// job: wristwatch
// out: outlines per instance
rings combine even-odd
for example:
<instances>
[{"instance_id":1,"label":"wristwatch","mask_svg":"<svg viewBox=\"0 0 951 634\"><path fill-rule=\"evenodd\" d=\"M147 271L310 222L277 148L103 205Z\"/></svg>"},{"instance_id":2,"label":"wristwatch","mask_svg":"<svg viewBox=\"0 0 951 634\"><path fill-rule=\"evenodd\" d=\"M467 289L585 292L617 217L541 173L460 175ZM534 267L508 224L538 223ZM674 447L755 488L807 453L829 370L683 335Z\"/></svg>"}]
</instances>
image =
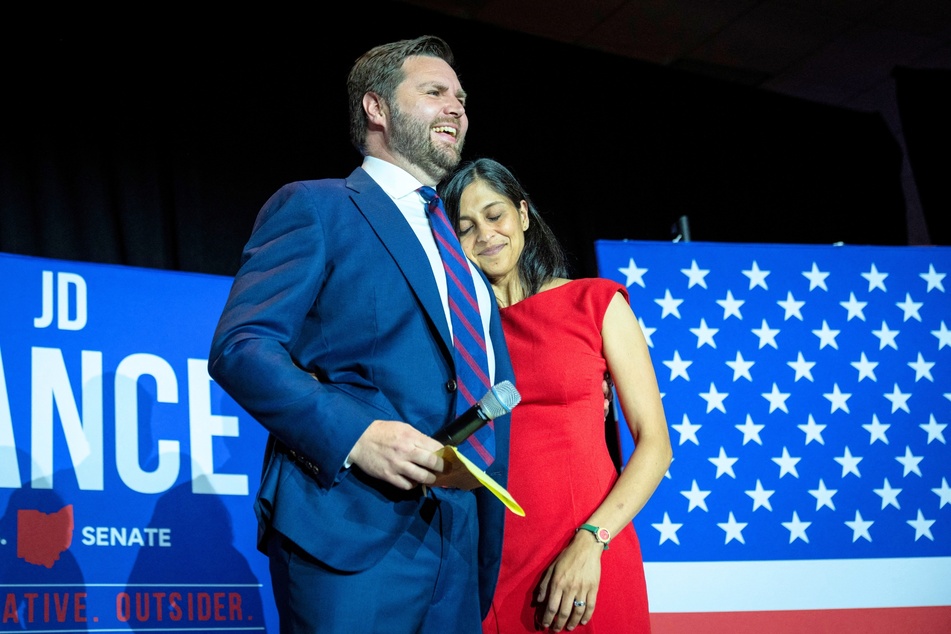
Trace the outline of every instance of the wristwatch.
<instances>
[{"instance_id":1,"label":"wristwatch","mask_svg":"<svg viewBox=\"0 0 951 634\"><path fill-rule=\"evenodd\" d=\"M575 531L577 532L583 530L591 532L594 536L597 542L603 545L603 549L607 550L609 546L608 546L612 536L607 528L595 526L587 523L582 525Z\"/></svg>"}]
</instances>

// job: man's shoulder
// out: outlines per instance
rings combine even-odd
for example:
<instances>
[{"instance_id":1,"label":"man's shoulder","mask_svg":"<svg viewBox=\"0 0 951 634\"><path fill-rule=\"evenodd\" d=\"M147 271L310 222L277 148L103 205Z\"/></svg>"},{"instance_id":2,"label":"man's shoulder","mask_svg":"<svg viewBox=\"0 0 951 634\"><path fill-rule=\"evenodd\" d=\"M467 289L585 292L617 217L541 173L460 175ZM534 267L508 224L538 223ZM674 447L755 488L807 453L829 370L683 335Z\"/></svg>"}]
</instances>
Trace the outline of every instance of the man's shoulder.
<instances>
[{"instance_id":1,"label":"man's shoulder","mask_svg":"<svg viewBox=\"0 0 951 634\"><path fill-rule=\"evenodd\" d=\"M320 179L309 179L292 181L287 183L280 187L279 191L289 191L293 192L300 191L330 191L346 189L348 180L344 178L322 178Z\"/></svg>"},{"instance_id":2,"label":"man's shoulder","mask_svg":"<svg viewBox=\"0 0 951 634\"><path fill-rule=\"evenodd\" d=\"M355 173L346 178L329 178L298 180L286 183L274 192L271 199L276 201L302 197L310 198L315 197L326 200L337 198L345 199L352 195L365 193L378 186L366 174L362 178Z\"/></svg>"},{"instance_id":3,"label":"man's shoulder","mask_svg":"<svg viewBox=\"0 0 951 634\"><path fill-rule=\"evenodd\" d=\"M361 208L380 203L380 196L385 197L385 191L363 171L358 168L348 178L325 178L290 181L281 186L271 195L262 208L261 215L267 217L282 209L310 213L337 213L346 208L350 208L354 205Z\"/></svg>"},{"instance_id":4,"label":"man's shoulder","mask_svg":"<svg viewBox=\"0 0 951 634\"><path fill-rule=\"evenodd\" d=\"M288 182L281 186L278 191L287 191L312 190L329 191L351 189L357 191L363 190L370 186L377 186L375 182L363 169L357 167L347 177L304 179Z\"/></svg>"}]
</instances>

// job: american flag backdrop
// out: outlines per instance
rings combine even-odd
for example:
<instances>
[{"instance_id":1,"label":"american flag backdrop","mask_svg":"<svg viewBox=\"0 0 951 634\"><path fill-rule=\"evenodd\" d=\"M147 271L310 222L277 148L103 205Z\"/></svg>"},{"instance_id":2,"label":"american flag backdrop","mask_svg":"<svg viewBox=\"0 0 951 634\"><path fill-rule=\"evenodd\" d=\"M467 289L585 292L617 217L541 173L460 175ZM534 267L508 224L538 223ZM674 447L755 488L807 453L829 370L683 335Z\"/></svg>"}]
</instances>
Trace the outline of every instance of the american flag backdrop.
<instances>
[{"instance_id":1,"label":"american flag backdrop","mask_svg":"<svg viewBox=\"0 0 951 634\"><path fill-rule=\"evenodd\" d=\"M649 342L673 444L674 460L656 493L634 520L644 555L655 634L682 632L951 632L951 346L951 248L600 241L595 244L600 276L626 284L634 311ZM623 458L634 448L621 414Z\"/></svg>"}]
</instances>

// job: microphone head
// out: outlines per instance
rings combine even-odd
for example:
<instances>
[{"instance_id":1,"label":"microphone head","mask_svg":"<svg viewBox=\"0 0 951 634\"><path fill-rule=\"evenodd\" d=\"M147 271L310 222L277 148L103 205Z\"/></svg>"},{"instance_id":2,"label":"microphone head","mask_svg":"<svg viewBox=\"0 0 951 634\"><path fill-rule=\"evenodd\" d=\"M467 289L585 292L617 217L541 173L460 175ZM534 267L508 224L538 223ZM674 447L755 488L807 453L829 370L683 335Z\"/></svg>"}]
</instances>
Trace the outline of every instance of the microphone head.
<instances>
[{"instance_id":1,"label":"microphone head","mask_svg":"<svg viewBox=\"0 0 951 634\"><path fill-rule=\"evenodd\" d=\"M488 419L493 419L511 412L512 408L520 402L521 396L515 387L511 382L506 380L499 383L492 387L479 402L479 407Z\"/></svg>"}]
</instances>

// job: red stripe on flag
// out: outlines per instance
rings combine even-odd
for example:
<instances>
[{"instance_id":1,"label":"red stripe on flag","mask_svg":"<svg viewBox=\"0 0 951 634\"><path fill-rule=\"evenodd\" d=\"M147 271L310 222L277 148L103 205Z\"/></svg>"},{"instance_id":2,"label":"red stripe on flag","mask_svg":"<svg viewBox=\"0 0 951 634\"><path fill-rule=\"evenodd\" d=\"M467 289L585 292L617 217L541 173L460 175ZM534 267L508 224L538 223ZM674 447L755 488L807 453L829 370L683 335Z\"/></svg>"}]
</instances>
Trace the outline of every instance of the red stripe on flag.
<instances>
[{"instance_id":1,"label":"red stripe on flag","mask_svg":"<svg viewBox=\"0 0 951 634\"><path fill-rule=\"evenodd\" d=\"M780 634L946 634L951 632L951 606L931 607L805 610L785 611L686 613L651 613L652 634Z\"/></svg>"}]
</instances>

